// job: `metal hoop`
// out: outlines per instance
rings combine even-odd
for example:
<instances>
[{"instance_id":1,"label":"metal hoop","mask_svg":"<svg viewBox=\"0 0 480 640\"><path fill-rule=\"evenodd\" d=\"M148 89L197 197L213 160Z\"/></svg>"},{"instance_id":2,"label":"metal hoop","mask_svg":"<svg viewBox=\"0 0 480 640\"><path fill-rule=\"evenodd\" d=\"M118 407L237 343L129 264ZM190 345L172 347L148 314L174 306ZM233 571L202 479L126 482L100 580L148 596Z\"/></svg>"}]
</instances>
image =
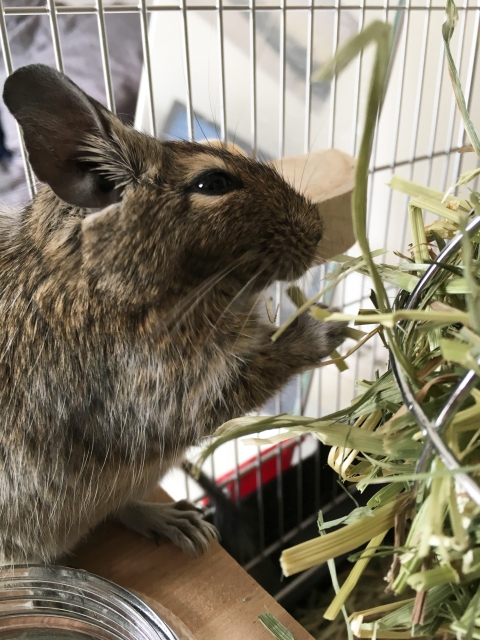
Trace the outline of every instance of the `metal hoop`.
<instances>
[{"instance_id":1,"label":"metal hoop","mask_svg":"<svg viewBox=\"0 0 480 640\"><path fill-rule=\"evenodd\" d=\"M442 435L478 380L475 372L471 370L464 376L435 420L430 420L417 400L412 385L395 359L394 354L390 350L390 365L405 404L422 430L427 439L416 468L417 472L425 471L434 449L447 469L454 471L461 467L459 460L443 440ZM420 302L427 286L432 283L441 268L441 264L458 252L461 247L463 234L459 232L438 256L434 264L429 268L421 279L408 299L405 306L407 310L416 308ZM480 486L467 474L460 472L455 475L463 488L474 502L480 505ZM471 235L480 229L480 217L474 216L466 227L466 232ZM474 215L473 209L470 215Z\"/></svg>"}]
</instances>

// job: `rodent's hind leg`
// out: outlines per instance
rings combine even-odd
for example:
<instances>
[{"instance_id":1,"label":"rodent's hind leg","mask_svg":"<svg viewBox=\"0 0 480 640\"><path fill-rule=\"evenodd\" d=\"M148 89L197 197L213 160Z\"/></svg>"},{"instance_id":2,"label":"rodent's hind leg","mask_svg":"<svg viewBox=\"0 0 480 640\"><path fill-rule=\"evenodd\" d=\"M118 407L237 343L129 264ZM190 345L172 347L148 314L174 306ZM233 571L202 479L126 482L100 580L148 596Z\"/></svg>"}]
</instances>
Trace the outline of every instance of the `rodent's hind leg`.
<instances>
[{"instance_id":1,"label":"rodent's hind leg","mask_svg":"<svg viewBox=\"0 0 480 640\"><path fill-rule=\"evenodd\" d=\"M162 503L134 502L126 506L117 514L116 519L129 528L157 542L160 535L168 538L185 552L196 557L207 550L212 540L217 540L219 536L215 527L203 519L201 510L197 509L194 505L186 500L182 500L174 503Z\"/></svg>"}]
</instances>

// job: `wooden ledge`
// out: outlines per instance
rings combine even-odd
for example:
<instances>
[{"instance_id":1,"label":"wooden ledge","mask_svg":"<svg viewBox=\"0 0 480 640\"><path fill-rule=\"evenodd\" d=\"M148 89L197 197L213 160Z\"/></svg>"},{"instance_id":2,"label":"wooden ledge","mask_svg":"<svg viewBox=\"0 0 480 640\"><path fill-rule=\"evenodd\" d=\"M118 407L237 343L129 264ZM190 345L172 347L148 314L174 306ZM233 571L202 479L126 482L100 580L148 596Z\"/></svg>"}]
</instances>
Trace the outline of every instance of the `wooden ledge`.
<instances>
[{"instance_id":1,"label":"wooden ledge","mask_svg":"<svg viewBox=\"0 0 480 640\"><path fill-rule=\"evenodd\" d=\"M314 640L311 636L227 554L219 544L215 543L205 555L198 558L189 558L167 540L158 545L114 523L106 523L95 530L88 540L79 547L70 564L108 579L136 593L162 616L182 640L272 640L272 636L257 619L258 615L267 611L275 615L291 632L296 640ZM165 502L171 501L166 493L158 488L153 499Z\"/></svg>"}]
</instances>

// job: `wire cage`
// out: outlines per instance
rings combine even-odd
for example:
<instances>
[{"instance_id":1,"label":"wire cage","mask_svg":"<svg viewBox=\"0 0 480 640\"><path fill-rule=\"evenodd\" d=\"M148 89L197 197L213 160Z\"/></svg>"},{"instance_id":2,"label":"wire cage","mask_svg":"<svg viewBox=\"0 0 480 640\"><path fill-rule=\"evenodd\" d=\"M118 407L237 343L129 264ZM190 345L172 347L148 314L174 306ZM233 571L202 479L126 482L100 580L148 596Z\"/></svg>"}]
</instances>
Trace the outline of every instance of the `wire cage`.
<instances>
[{"instance_id":1,"label":"wire cage","mask_svg":"<svg viewBox=\"0 0 480 640\"><path fill-rule=\"evenodd\" d=\"M312 73L331 57L343 42L374 20L399 21L397 46L371 160L369 190L369 234L371 247L405 252L408 246L407 197L391 191L387 184L394 173L444 191L462 171L476 168L476 155L457 153L464 143L464 131L453 95L442 48L441 27L444 17L444 0L257 0L137 0L0 0L0 33L5 76L24 64L43 62L64 71L87 92L127 121L157 137L172 139L218 138L236 143L255 156L267 160L333 147L355 156L359 143L373 56L368 49L339 77L330 82L310 83ZM308 437L268 448L248 449L235 442L223 446L206 464L205 473L218 484L236 505L246 506L255 524L255 544L243 564L282 602L310 573L280 584L278 565L270 560L288 543L306 538L320 507L335 511L345 497L326 465L326 450ZM348 371L320 369L297 378L263 410L272 413L293 411L313 416L324 415L350 403L357 392L357 380L371 379L387 365L388 354L381 344L371 341L351 358ZM477 72L480 26L479 2L464 0L459 6L459 23L452 45L469 110L474 120L480 112L480 85ZM35 189L34 177L26 163L14 121L2 104L0 147L0 198L6 206L24 202ZM354 273L325 302L350 312L369 305L370 285L368 278ZM176 470L163 483L174 498L203 499L203 490L189 477ZM279 324L293 310L280 283L268 292ZM316 292L330 265L326 264L309 274L301 284L306 294Z\"/></svg>"}]
</instances>

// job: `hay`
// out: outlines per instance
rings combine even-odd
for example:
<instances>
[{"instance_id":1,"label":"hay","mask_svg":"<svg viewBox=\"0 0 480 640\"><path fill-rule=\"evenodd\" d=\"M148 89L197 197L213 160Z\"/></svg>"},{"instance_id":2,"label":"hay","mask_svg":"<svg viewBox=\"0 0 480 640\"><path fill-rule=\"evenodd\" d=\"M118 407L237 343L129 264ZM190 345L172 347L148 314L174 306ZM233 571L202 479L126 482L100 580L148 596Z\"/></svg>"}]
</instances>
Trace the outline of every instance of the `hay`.
<instances>
[{"instance_id":1,"label":"hay","mask_svg":"<svg viewBox=\"0 0 480 640\"><path fill-rule=\"evenodd\" d=\"M328 461L345 483L355 483L360 491L373 484L384 485L365 507L355 509L340 529L326 534L329 525L319 518L320 537L284 551L280 562L286 576L328 561L336 594L322 615L338 624L339 613L349 607L347 629L338 637L383 638L456 637L463 640L480 638L480 508L464 493L453 472L447 470L438 458L432 455L427 472L415 472L426 439L404 404L391 370L374 380L362 382L363 393L348 407L320 419L287 415L268 417L251 416L225 423L203 455L204 459L222 443L236 437L254 436L247 441L254 444L277 443L308 432L332 448ZM436 416L468 369L480 370L480 237L464 238L461 252L453 257L429 287L418 310L401 310L402 304L447 240L464 229L471 208L480 215L480 194L472 191L468 201L395 177L390 186L410 195L409 220L412 238L411 256L400 265L375 263L374 258L386 251L371 252L366 225L368 168L375 127L383 100L392 40L391 27L376 22L349 43L321 75L323 79L339 71L371 41L377 46L363 137L358 160L353 202L354 230L362 253L360 257L337 256L337 269L329 275L325 289L307 301L296 288L289 291L298 308L296 313L275 333L275 340L298 314L306 311L318 316L312 305L353 271L371 276L377 308L351 316L335 313L322 321L353 320L355 325L374 324L376 329L368 334L350 333L349 337L358 340L358 349L377 332L407 376L427 416ZM463 469L480 482L480 390L474 388L443 436L460 461ZM393 601L371 607L372 598L362 605L355 598L371 560L388 556L387 586ZM473 148L480 156L480 144L470 120L449 46L457 15L454 3L448 0L443 35L453 88ZM339 587L332 560L367 543L367 548L358 552L355 566ZM393 311L385 289L394 284L400 291ZM423 211L435 214L440 220L424 228ZM383 545L385 535L392 527L396 538L393 548ZM462 175L457 184L469 184L479 171ZM346 359L335 354L327 364L344 364ZM280 434L268 435L271 429L281 429ZM335 638L327 632L321 638Z\"/></svg>"}]
</instances>

